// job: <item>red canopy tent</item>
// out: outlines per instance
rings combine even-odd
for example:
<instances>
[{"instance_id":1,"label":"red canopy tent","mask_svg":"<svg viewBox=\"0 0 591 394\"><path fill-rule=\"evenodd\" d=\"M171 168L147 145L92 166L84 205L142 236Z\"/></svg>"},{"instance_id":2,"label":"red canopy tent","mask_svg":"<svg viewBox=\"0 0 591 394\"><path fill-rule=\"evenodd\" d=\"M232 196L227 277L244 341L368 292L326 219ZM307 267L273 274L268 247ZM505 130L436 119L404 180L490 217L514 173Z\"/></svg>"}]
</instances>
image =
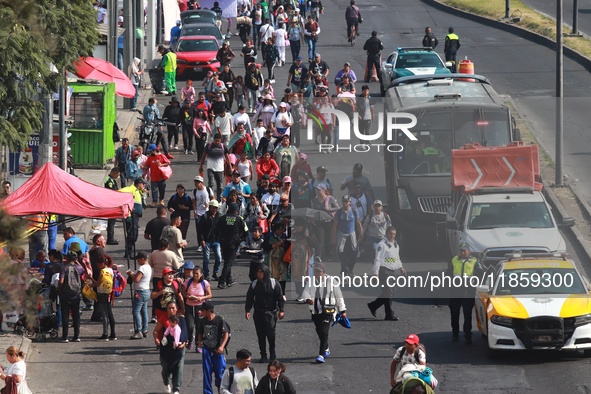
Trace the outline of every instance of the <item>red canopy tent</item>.
<instances>
[{"instance_id":1,"label":"red canopy tent","mask_svg":"<svg viewBox=\"0 0 591 394\"><path fill-rule=\"evenodd\" d=\"M132 194L113 191L87 182L69 174L53 164L48 162L40 169L24 184L6 198L3 205L6 212L15 216L24 216L42 213L54 214L68 216L107 219L116 219L128 217L133 209L134 201Z\"/></svg>"}]
</instances>

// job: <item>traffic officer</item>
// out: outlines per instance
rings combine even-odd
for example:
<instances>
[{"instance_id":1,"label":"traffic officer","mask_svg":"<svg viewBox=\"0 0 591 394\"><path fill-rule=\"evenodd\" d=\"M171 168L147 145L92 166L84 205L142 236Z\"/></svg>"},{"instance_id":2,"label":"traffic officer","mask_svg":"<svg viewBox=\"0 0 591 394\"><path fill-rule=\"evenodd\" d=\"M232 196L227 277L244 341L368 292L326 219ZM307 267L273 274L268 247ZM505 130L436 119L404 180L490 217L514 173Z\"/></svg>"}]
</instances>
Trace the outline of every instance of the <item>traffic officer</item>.
<instances>
[{"instance_id":1,"label":"traffic officer","mask_svg":"<svg viewBox=\"0 0 591 394\"><path fill-rule=\"evenodd\" d=\"M402 275L406 275L406 271L403 266L399 256L399 246L395 240L396 234L396 230L393 226L389 226L386 230L386 236L377 244L372 272L373 274L378 276L382 287L382 291L379 297L367 304L372 315L376 318L376 310L383 305L385 309L385 320L390 321L397 321L400 319L394 315L392 306L395 286L388 286L387 281L389 277L396 277Z\"/></svg>"},{"instance_id":2,"label":"traffic officer","mask_svg":"<svg viewBox=\"0 0 591 394\"><path fill-rule=\"evenodd\" d=\"M126 236L125 253L124 258L131 258L134 256L135 244L138 238L139 220L142 216L143 212L143 208L142 201L143 203L142 195L145 191L145 181L141 178L136 178L133 185L120 189L119 192L132 193L134 200L134 206L132 214L125 219L126 227Z\"/></svg>"},{"instance_id":3,"label":"traffic officer","mask_svg":"<svg viewBox=\"0 0 591 394\"><path fill-rule=\"evenodd\" d=\"M459 36L454 33L454 28L449 26L448 33L445 39L445 44L444 48L445 58L446 62L451 60L452 64L451 73L457 73L457 68L456 55L461 45L460 43Z\"/></svg>"},{"instance_id":4,"label":"traffic officer","mask_svg":"<svg viewBox=\"0 0 591 394\"><path fill-rule=\"evenodd\" d=\"M248 228L244 219L239 214L239 207L237 203L229 203L227 214L219 218L215 223L212 232L215 241L220 243L221 252L224 263L221 275L220 275L217 288L222 289L234 285L236 281L232 278L231 271L232 266L236 258L236 251L241 241L245 238L248 233Z\"/></svg>"},{"instance_id":5,"label":"traffic officer","mask_svg":"<svg viewBox=\"0 0 591 394\"><path fill-rule=\"evenodd\" d=\"M451 317L452 335L452 341L457 342L459 338L459 326L460 310L463 310L464 320L463 329L466 343L471 345L472 341L471 337L472 323L472 310L474 306L474 293L469 291L471 287L465 286L458 287L454 286L454 295L462 298L450 298L449 305ZM476 275L479 265L476 258L471 256L469 247L464 241L460 245L460 251L459 255L452 258L449 268L450 275L454 277L470 277Z\"/></svg>"}]
</instances>

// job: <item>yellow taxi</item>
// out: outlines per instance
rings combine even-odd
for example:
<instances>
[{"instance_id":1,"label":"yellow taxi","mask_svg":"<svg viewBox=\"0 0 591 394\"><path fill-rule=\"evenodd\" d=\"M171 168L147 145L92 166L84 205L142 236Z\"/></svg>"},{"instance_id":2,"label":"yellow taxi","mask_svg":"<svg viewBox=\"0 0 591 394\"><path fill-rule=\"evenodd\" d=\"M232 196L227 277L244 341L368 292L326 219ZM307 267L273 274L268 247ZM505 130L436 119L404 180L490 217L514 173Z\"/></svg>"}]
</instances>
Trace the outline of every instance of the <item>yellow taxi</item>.
<instances>
[{"instance_id":1,"label":"yellow taxi","mask_svg":"<svg viewBox=\"0 0 591 394\"><path fill-rule=\"evenodd\" d=\"M564 255L542 254L530 255L510 254L486 273L475 294L475 305L478 329L487 337L489 350L494 354L501 350L552 349L565 350L580 350L591 349L591 287L589 281L579 273L573 261Z\"/></svg>"}]
</instances>

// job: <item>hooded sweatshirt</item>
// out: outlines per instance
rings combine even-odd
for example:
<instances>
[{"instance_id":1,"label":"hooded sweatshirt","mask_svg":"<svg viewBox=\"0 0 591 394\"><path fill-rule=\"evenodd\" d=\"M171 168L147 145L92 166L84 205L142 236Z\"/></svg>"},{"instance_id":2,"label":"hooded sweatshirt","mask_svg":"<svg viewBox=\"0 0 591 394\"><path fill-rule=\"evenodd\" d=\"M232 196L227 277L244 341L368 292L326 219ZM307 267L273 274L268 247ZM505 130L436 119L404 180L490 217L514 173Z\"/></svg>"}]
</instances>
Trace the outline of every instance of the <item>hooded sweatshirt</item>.
<instances>
[{"instance_id":1,"label":"hooded sweatshirt","mask_svg":"<svg viewBox=\"0 0 591 394\"><path fill-rule=\"evenodd\" d=\"M253 283L255 285L250 285L247 292L245 308L246 313L250 311L254 305L254 312L265 312L267 311L274 312L278 310L283 313L284 309L284 301L280 284L276 281L274 287L270 276L270 272L268 268L265 264L259 264L256 271L263 270L264 274L263 280L256 279Z\"/></svg>"}]
</instances>

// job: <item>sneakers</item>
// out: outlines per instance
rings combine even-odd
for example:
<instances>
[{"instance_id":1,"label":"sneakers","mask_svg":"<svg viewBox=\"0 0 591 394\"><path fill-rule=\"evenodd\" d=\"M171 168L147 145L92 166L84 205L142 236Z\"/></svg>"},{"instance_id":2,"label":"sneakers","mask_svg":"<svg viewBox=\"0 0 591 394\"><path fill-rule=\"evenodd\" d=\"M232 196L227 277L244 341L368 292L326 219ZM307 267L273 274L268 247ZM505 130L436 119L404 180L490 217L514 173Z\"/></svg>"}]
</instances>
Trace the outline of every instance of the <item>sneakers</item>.
<instances>
[{"instance_id":1,"label":"sneakers","mask_svg":"<svg viewBox=\"0 0 591 394\"><path fill-rule=\"evenodd\" d=\"M151 323L157 323L157 318L154 316L152 316L151 321Z\"/></svg>"},{"instance_id":2,"label":"sneakers","mask_svg":"<svg viewBox=\"0 0 591 394\"><path fill-rule=\"evenodd\" d=\"M304 303L302 302L306 301L302 298L300 297L296 299L296 302L300 303Z\"/></svg>"},{"instance_id":3,"label":"sneakers","mask_svg":"<svg viewBox=\"0 0 591 394\"><path fill-rule=\"evenodd\" d=\"M275 83L276 82L275 79L271 79L270 82L271 83Z\"/></svg>"},{"instance_id":4,"label":"sneakers","mask_svg":"<svg viewBox=\"0 0 591 394\"><path fill-rule=\"evenodd\" d=\"M233 280L227 284L227 287L231 287L238 282L235 280Z\"/></svg>"},{"instance_id":5,"label":"sneakers","mask_svg":"<svg viewBox=\"0 0 591 394\"><path fill-rule=\"evenodd\" d=\"M316 363L325 363L325 359L324 356L320 355L316 358Z\"/></svg>"},{"instance_id":6,"label":"sneakers","mask_svg":"<svg viewBox=\"0 0 591 394\"><path fill-rule=\"evenodd\" d=\"M174 156L169 153L168 153L164 156L170 160L174 159Z\"/></svg>"},{"instance_id":7,"label":"sneakers","mask_svg":"<svg viewBox=\"0 0 591 394\"><path fill-rule=\"evenodd\" d=\"M189 155L193 155L195 153L191 150L189 150L188 153Z\"/></svg>"},{"instance_id":8,"label":"sneakers","mask_svg":"<svg viewBox=\"0 0 591 394\"><path fill-rule=\"evenodd\" d=\"M218 284L217 288L220 289L225 289L228 287L224 284Z\"/></svg>"},{"instance_id":9,"label":"sneakers","mask_svg":"<svg viewBox=\"0 0 591 394\"><path fill-rule=\"evenodd\" d=\"M259 361L259 363L264 364L269 362L269 360L266 355L262 355Z\"/></svg>"},{"instance_id":10,"label":"sneakers","mask_svg":"<svg viewBox=\"0 0 591 394\"><path fill-rule=\"evenodd\" d=\"M85 306L85 307L80 310L83 311L93 311L94 307L93 309L93 306Z\"/></svg>"},{"instance_id":11,"label":"sneakers","mask_svg":"<svg viewBox=\"0 0 591 394\"><path fill-rule=\"evenodd\" d=\"M330 350L329 349L325 349L327 350L325 351L323 356L325 360L327 358L328 358L330 354Z\"/></svg>"},{"instance_id":12,"label":"sneakers","mask_svg":"<svg viewBox=\"0 0 591 394\"><path fill-rule=\"evenodd\" d=\"M174 145L174 149L176 150L180 149L178 147L178 145Z\"/></svg>"},{"instance_id":13,"label":"sneakers","mask_svg":"<svg viewBox=\"0 0 591 394\"><path fill-rule=\"evenodd\" d=\"M146 332L142 332L143 339L144 338L146 338L148 333Z\"/></svg>"},{"instance_id":14,"label":"sneakers","mask_svg":"<svg viewBox=\"0 0 591 394\"><path fill-rule=\"evenodd\" d=\"M100 340L107 341L109 340L109 336L105 334L104 334L96 339Z\"/></svg>"},{"instance_id":15,"label":"sneakers","mask_svg":"<svg viewBox=\"0 0 591 394\"><path fill-rule=\"evenodd\" d=\"M165 385L165 393L169 393L168 394L172 393L172 389L170 384L166 384L168 385Z\"/></svg>"},{"instance_id":16,"label":"sneakers","mask_svg":"<svg viewBox=\"0 0 591 394\"><path fill-rule=\"evenodd\" d=\"M196 353L197 353L201 354L202 352L202 347L196 347Z\"/></svg>"},{"instance_id":17,"label":"sneakers","mask_svg":"<svg viewBox=\"0 0 591 394\"><path fill-rule=\"evenodd\" d=\"M212 277L212 280L217 281L219 280L219 277L217 273L214 273Z\"/></svg>"},{"instance_id":18,"label":"sneakers","mask_svg":"<svg viewBox=\"0 0 591 394\"><path fill-rule=\"evenodd\" d=\"M144 338L142 334L140 332L136 332L133 336L130 337L131 340L143 339Z\"/></svg>"},{"instance_id":19,"label":"sneakers","mask_svg":"<svg viewBox=\"0 0 591 394\"><path fill-rule=\"evenodd\" d=\"M109 340L114 340L116 341L118 339L116 335L115 334L111 334L109 337Z\"/></svg>"},{"instance_id":20,"label":"sneakers","mask_svg":"<svg viewBox=\"0 0 591 394\"><path fill-rule=\"evenodd\" d=\"M186 149L184 152L185 155L188 155L189 153L188 149L187 151Z\"/></svg>"},{"instance_id":21,"label":"sneakers","mask_svg":"<svg viewBox=\"0 0 591 394\"><path fill-rule=\"evenodd\" d=\"M155 201L154 201L149 205L154 208L158 206L158 203Z\"/></svg>"},{"instance_id":22,"label":"sneakers","mask_svg":"<svg viewBox=\"0 0 591 394\"><path fill-rule=\"evenodd\" d=\"M74 342L80 342L82 341L78 338L75 338L71 341Z\"/></svg>"},{"instance_id":23,"label":"sneakers","mask_svg":"<svg viewBox=\"0 0 591 394\"><path fill-rule=\"evenodd\" d=\"M160 200L159 205L163 205L166 206L165 201L164 200Z\"/></svg>"},{"instance_id":24,"label":"sneakers","mask_svg":"<svg viewBox=\"0 0 591 394\"><path fill-rule=\"evenodd\" d=\"M63 343L69 343L69 341L66 337L66 339L60 339L60 341L58 342Z\"/></svg>"},{"instance_id":25,"label":"sneakers","mask_svg":"<svg viewBox=\"0 0 591 394\"><path fill-rule=\"evenodd\" d=\"M119 241L117 240L109 240L105 243L108 245L119 245Z\"/></svg>"}]
</instances>

